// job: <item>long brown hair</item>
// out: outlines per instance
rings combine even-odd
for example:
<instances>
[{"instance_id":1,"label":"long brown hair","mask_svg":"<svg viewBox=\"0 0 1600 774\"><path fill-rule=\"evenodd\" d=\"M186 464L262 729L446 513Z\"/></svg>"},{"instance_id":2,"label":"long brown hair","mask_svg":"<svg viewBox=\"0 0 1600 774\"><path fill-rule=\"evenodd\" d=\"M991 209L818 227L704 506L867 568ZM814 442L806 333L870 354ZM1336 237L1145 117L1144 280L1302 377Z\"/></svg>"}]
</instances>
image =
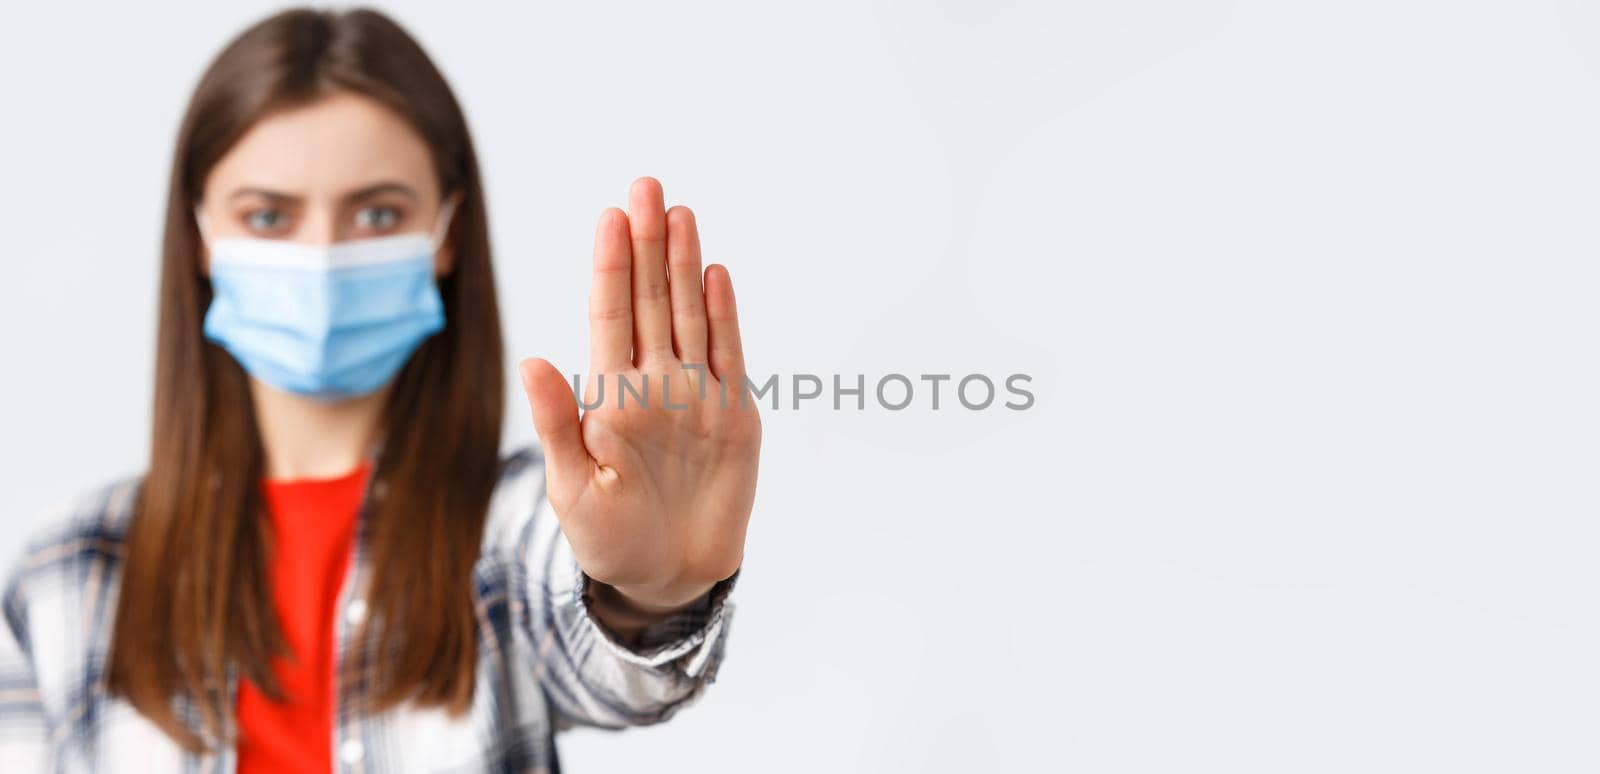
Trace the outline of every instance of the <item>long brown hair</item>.
<instances>
[{"instance_id":1,"label":"long brown hair","mask_svg":"<svg viewBox=\"0 0 1600 774\"><path fill-rule=\"evenodd\" d=\"M246 374L225 351L202 337L202 319L212 293L200 266L199 236L192 211L209 171L252 124L272 111L308 103L336 90L377 99L406 119L431 147L442 191L462 194L448 237L454 253L453 269L438 282L446 314L445 328L422 344L397 377L385 410L383 442L373 475L384 493L370 511L372 571L368 622L384 652L366 711L377 711L409 700L462 713L472 700L477 644L471 579L487 508L497 475L503 404L503 354L480 175L465 119L444 78L412 37L384 15L363 9L335 13L298 8L276 14L242 32L212 62L195 89L178 133L168 195L161 275L152 442L130 529L107 676L108 691L127 700L188 750L201 751L210 745L181 718L173 700L187 699L199 712L206 735L226 740L235 719L226 689L230 670L281 700L269 659L288 650L273 609L267 576L269 537L258 482L265 466Z\"/></svg>"}]
</instances>

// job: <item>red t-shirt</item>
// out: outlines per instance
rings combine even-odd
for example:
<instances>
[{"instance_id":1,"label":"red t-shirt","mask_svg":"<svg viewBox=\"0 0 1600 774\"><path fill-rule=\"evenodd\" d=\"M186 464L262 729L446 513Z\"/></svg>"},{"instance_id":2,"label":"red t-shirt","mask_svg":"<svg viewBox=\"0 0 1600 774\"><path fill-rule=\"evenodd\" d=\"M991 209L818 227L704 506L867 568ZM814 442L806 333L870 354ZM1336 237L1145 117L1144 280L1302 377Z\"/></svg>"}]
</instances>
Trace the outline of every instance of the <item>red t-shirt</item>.
<instances>
[{"instance_id":1,"label":"red t-shirt","mask_svg":"<svg viewBox=\"0 0 1600 774\"><path fill-rule=\"evenodd\" d=\"M273 536L269 572L274 607L294 659L274 658L272 666L288 701L282 704L271 701L248 680L240 680L237 713L241 737L237 770L242 774L257 772L332 772L334 691L336 686L335 635L336 610L371 462L365 461L354 470L332 479L263 479L262 487Z\"/></svg>"}]
</instances>

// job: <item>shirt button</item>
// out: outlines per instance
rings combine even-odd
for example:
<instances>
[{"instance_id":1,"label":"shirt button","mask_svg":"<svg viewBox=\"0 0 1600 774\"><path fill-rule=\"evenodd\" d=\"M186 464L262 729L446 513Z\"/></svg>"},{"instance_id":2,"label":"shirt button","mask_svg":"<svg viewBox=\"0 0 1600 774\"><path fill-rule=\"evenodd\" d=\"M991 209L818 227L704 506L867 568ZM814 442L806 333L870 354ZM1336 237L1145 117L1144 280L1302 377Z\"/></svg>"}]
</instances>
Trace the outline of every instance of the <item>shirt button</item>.
<instances>
[{"instance_id":1,"label":"shirt button","mask_svg":"<svg viewBox=\"0 0 1600 774\"><path fill-rule=\"evenodd\" d=\"M346 622L352 626L361 624L367 614L367 607L366 603L363 599L358 598L348 603L345 613Z\"/></svg>"},{"instance_id":2,"label":"shirt button","mask_svg":"<svg viewBox=\"0 0 1600 774\"><path fill-rule=\"evenodd\" d=\"M364 757L365 752L364 747L360 741L356 739L347 739L340 747L340 757L343 762L347 764L353 765L361 762Z\"/></svg>"}]
</instances>

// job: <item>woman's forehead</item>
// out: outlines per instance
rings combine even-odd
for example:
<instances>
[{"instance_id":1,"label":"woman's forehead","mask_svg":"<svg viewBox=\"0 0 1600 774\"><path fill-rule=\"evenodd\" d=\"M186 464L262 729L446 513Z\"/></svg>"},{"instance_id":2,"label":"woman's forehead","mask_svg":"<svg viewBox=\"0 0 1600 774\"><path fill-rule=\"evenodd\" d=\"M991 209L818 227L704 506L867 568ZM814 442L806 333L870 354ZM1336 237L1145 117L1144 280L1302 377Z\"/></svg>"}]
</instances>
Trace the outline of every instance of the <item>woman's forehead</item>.
<instances>
[{"instance_id":1,"label":"woman's forehead","mask_svg":"<svg viewBox=\"0 0 1600 774\"><path fill-rule=\"evenodd\" d=\"M239 188L266 189L310 200L340 200L355 191L383 182L396 181L408 185L425 198L439 196L431 152L421 135L399 115L374 99L341 91L308 104L270 113L251 126L210 171L205 182L205 195L226 197Z\"/></svg>"}]
</instances>

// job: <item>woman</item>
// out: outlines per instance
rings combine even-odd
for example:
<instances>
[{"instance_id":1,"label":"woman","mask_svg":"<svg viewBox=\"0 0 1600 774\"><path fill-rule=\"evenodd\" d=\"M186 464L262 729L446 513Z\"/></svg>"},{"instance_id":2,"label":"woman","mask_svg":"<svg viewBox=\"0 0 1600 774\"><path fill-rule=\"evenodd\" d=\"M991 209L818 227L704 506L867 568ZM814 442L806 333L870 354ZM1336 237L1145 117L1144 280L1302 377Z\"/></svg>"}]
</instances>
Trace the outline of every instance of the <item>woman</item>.
<instances>
[{"instance_id":1,"label":"woman","mask_svg":"<svg viewBox=\"0 0 1600 774\"><path fill-rule=\"evenodd\" d=\"M659 184L645 177L631 186L627 213L611 208L599 218L590 301L591 361L582 417L567 380L546 360L525 359L519 370L542 446L500 456L503 360L483 194L467 125L446 83L412 38L379 13L294 10L265 19L228 45L200 80L180 129L169 191L161 282L153 437L147 471L93 491L33 541L7 574L0 642L0 760L5 770L558 770L554 732L578 724L613 728L666 721L714 680L725 644L756 479L761 422L750 404L725 398L745 380L732 288L726 269L701 266L693 213L664 207ZM603 387L631 382L625 401Z\"/></svg>"}]
</instances>

